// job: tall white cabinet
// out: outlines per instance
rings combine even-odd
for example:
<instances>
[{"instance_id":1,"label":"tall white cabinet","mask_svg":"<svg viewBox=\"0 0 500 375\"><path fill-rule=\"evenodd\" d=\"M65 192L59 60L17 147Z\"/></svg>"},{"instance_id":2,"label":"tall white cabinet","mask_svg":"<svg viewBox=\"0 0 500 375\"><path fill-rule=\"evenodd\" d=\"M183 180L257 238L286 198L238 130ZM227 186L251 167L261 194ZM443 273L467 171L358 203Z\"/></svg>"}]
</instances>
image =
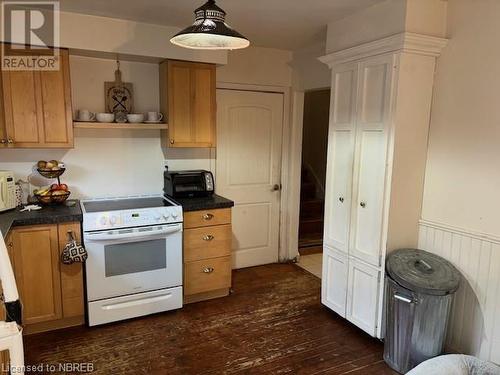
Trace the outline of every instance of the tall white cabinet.
<instances>
[{"instance_id":1,"label":"tall white cabinet","mask_svg":"<svg viewBox=\"0 0 500 375\"><path fill-rule=\"evenodd\" d=\"M320 59L332 68L332 86L325 199L325 218L322 287L322 303L373 336L382 338L382 327L385 257L388 251L405 247L417 247L418 223L421 211L431 101L436 58L446 43L445 39L410 33L403 33L394 36L327 55Z\"/></svg>"}]
</instances>

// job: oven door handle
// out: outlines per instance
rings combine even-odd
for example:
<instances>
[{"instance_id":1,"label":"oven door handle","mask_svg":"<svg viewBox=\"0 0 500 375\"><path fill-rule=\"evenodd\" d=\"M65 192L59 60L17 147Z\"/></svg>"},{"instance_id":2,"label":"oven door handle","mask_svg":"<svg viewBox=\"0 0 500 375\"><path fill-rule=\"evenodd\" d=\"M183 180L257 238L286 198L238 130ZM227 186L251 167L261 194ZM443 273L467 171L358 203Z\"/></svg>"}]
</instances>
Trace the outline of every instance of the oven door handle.
<instances>
[{"instance_id":1,"label":"oven door handle","mask_svg":"<svg viewBox=\"0 0 500 375\"><path fill-rule=\"evenodd\" d=\"M86 241L102 241L122 239L141 238L153 237L162 236L174 233L181 231L182 226L178 225L174 226L170 226L160 230L142 231L134 231L130 233L122 233L124 234L116 233L110 234L106 232L104 233L87 233L83 236Z\"/></svg>"}]
</instances>

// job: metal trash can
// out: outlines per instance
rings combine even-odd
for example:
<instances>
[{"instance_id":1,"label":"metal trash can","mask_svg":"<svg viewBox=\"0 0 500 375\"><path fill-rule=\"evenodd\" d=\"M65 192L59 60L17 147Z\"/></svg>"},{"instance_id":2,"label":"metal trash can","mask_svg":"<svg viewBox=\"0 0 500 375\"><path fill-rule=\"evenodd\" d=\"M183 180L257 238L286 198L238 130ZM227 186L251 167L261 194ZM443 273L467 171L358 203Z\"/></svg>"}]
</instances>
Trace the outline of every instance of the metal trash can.
<instances>
[{"instance_id":1,"label":"metal trash can","mask_svg":"<svg viewBox=\"0 0 500 375\"><path fill-rule=\"evenodd\" d=\"M404 374L425 360L442 354L446 337L447 325L454 294L459 285L461 276L459 272L451 263L439 256L422 250L414 249L401 249L393 252L387 257L386 266L385 331L384 360L392 369Z\"/></svg>"}]
</instances>

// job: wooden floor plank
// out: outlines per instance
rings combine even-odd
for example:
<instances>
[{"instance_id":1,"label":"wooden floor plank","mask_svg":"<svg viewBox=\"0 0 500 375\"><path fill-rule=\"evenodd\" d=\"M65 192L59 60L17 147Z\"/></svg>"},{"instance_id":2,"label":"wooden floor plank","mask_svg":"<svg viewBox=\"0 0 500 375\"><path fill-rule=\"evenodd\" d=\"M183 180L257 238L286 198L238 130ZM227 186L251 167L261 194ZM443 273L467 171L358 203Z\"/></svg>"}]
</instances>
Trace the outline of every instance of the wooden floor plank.
<instances>
[{"instance_id":1,"label":"wooden floor plank","mask_svg":"<svg viewBox=\"0 0 500 375\"><path fill-rule=\"evenodd\" d=\"M191 304L180 310L93 328L79 327L30 336L25 339L26 362L30 364L76 362L93 362L95 370L92 374L218 374L397 374L389 369L382 360L383 345L320 304L320 280L307 272L292 264L275 264L234 271L233 278L234 293L228 297L215 300Z\"/></svg>"}]
</instances>

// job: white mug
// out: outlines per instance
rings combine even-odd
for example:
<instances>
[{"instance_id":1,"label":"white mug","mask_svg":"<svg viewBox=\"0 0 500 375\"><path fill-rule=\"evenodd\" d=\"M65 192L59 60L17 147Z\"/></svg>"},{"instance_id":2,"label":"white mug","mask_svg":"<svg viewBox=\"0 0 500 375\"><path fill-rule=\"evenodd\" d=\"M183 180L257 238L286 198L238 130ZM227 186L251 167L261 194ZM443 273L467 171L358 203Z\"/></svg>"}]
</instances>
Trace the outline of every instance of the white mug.
<instances>
[{"instance_id":1,"label":"white mug","mask_svg":"<svg viewBox=\"0 0 500 375\"><path fill-rule=\"evenodd\" d=\"M78 120L83 121L94 121L95 119L95 113L92 112L88 110L84 109L85 110L79 110L78 113Z\"/></svg>"},{"instance_id":2,"label":"white mug","mask_svg":"<svg viewBox=\"0 0 500 375\"><path fill-rule=\"evenodd\" d=\"M154 122L158 122L162 121L163 117L163 114L159 112L158 112L150 111L152 112L147 112L147 121Z\"/></svg>"}]
</instances>

